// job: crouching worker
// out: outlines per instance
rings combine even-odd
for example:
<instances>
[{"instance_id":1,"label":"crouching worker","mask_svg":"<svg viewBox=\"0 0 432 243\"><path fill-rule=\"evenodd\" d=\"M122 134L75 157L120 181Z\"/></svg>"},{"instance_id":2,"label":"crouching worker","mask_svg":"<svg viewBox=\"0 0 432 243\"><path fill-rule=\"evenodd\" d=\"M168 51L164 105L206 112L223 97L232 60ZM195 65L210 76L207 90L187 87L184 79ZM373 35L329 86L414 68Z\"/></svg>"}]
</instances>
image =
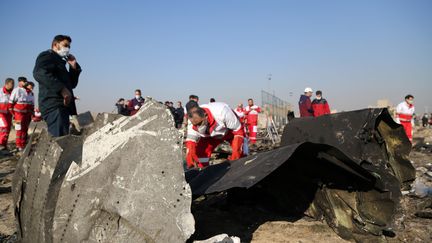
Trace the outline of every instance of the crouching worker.
<instances>
[{"instance_id":1,"label":"crouching worker","mask_svg":"<svg viewBox=\"0 0 432 243\"><path fill-rule=\"evenodd\" d=\"M20 151L24 149L27 141L27 134L34 110L34 97L33 92L34 82L26 82L23 87L18 87L14 89L10 97L10 104L12 111L14 115L16 135L16 145L18 150Z\"/></svg>"},{"instance_id":2,"label":"crouching worker","mask_svg":"<svg viewBox=\"0 0 432 243\"><path fill-rule=\"evenodd\" d=\"M230 142L232 149L232 153L228 160L235 160L242 157L242 150L244 138L244 128L235 114L227 104L219 102L215 102L204 105L200 107L196 106L190 109L188 113L188 119L191 121L188 130L185 145L187 149L186 156L187 167L189 168L196 167L203 168L209 165L209 160L212 152L218 145L224 141Z\"/></svg>"}]
</instances>

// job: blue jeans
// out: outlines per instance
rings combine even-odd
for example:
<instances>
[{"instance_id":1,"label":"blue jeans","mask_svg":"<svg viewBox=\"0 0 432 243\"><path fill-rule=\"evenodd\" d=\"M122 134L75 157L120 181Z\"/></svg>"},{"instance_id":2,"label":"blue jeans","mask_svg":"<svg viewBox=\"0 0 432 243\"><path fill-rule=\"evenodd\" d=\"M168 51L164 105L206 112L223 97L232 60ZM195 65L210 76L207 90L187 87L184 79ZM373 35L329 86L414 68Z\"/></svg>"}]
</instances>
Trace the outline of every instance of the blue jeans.
<instances>
[{"instance_id":1,"label":"blue jeans","mask_svg":"<svg viewBox=\"0 0 432 243\"><path fill-rule=\"evenodd\" d=\"M54 137L58 137L68 135L69 133L70 120L69 119L69 111L67 108L59 107L54 110L49 112L50 113L43 114L43 118L47 124L48 128L48 132Z\"/></svg>"}]
</instances>

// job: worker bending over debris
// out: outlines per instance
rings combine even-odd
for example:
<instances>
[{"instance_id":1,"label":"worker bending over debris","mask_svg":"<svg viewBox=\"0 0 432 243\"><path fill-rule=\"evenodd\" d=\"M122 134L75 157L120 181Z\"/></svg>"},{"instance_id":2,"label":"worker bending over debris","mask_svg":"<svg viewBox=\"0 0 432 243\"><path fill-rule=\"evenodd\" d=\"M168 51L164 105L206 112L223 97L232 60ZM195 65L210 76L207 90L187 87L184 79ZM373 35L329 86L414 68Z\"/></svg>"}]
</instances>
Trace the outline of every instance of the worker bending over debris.
<instances>
[{"instance_id":1,"label":"worker bending over debris","mask_svg":"<svg viewBox=\"0 0 432 243\"><path fill-rule=\"evenodd\" d=\"M187 149L186 156L187 167L189 168L196 167L203 168L209 165L209 161L212 151L220 144L224 141L229 141L232 148L232 155L227 159L232 160L239 159L242 155L242 149L244 137L244 129L238 118L233 111L227 104L220 102L214 102L200 106L195 106L188 111L188 117L190 122L185 143Z\"/></svg>"}]
</instances>

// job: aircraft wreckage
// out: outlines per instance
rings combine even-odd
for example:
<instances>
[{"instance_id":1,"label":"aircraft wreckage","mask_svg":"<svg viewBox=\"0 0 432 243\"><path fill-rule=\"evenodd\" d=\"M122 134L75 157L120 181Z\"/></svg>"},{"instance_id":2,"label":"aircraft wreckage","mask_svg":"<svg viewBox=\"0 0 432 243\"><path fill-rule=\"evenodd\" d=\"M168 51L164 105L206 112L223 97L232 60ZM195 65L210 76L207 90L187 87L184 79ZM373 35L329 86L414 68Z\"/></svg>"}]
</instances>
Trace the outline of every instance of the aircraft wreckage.
<instances>
[{"instance_id":1,"label":"aircraft wreckage","mask_svg":"<svg viewBox=\"0 0 432 243\"><path fill-rule=\"evenodd\" d=\"M249 156L236 161L228 161L213 165L203 170L190 170L184 173L181 147L182 135L175 129L170 112L156 102L149 100L133 118L101 113L79 136L69 136L53 139L44 131L32 137L32 145L27 146L17 168L13 183L14 204L17 221L18 238L23 242L185 242L194 232L194 218L191 212L192 197L223 192L239 197L250 196L269 199L275 209L284 214L308 215L319 220L324 219L342 238L360 241L394 235L399 224L401 188L407 188L415 178L415 171L408 158L411 146L401 126L394 122L386 109L368 109L313 118L295 119L285 127L280 148Z\"/></svg>"},{"instance_id":2,"label":"aircraft wreckage","mask_svg":"<svg viewBox=\"0 0 432 243\"><path fill-rule=\"evenodd\" d=\"M13 189L18 235L22 242L181 242L186 241L194 231L194 218L190 211L191 201L191 190L185 180L182 164L181 137L172 120L170 112L163 106L153 101L148 101L136 116L130 117L104 114L97 117L94 125L89 127L82 136L69 136L53 139L44 130L39 136L38 141L35 145L26 147L23 157L19 162L13 183Z\"/></svg>"},{"instance_id":3,"label":"aircraft wreckage","mask_svg":"<svg viewBox=\"0 0 432 243\"><path fill-rule=\"evenodd\" d=\"M392 236L399 225L401 188L407 188L415 178L415 170L408 158L411 145L402 127L394 122L386 109L366 109L358 111L346 112L314 118L293 119L285 128L282 137L281 147L271 151L261 153L231 162L226 162L212 166L202 171L188 171L186 176L194 195L210 194L227 190L236 197L264 198L281 212L290 215L299 215L306 214L319 220L324 219L342 238L359 241L369 241L378 236ZM237 190L242 187L248 190Z\"/></svg>"}]
</instances>

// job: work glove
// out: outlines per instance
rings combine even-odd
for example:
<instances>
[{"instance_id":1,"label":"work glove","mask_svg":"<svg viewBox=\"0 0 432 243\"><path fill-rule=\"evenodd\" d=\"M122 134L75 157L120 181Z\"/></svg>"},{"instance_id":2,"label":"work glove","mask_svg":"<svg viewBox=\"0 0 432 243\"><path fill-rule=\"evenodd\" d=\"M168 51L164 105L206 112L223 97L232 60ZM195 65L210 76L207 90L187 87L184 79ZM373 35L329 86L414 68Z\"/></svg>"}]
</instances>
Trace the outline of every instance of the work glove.
<instances>
[{"instance_id":1,"label":"work glove","mask_svg":"<svg viewBox=\"0 0 432 243\"><path fill-rule=\"evenodd\" d=\"M199 167L198 166L199 162L199 159L196 153L196 146L197 146L196 142L191 141L187 141L185 142L186 150L186 158L187 168Z\"/></svg>"}]
</instances>

